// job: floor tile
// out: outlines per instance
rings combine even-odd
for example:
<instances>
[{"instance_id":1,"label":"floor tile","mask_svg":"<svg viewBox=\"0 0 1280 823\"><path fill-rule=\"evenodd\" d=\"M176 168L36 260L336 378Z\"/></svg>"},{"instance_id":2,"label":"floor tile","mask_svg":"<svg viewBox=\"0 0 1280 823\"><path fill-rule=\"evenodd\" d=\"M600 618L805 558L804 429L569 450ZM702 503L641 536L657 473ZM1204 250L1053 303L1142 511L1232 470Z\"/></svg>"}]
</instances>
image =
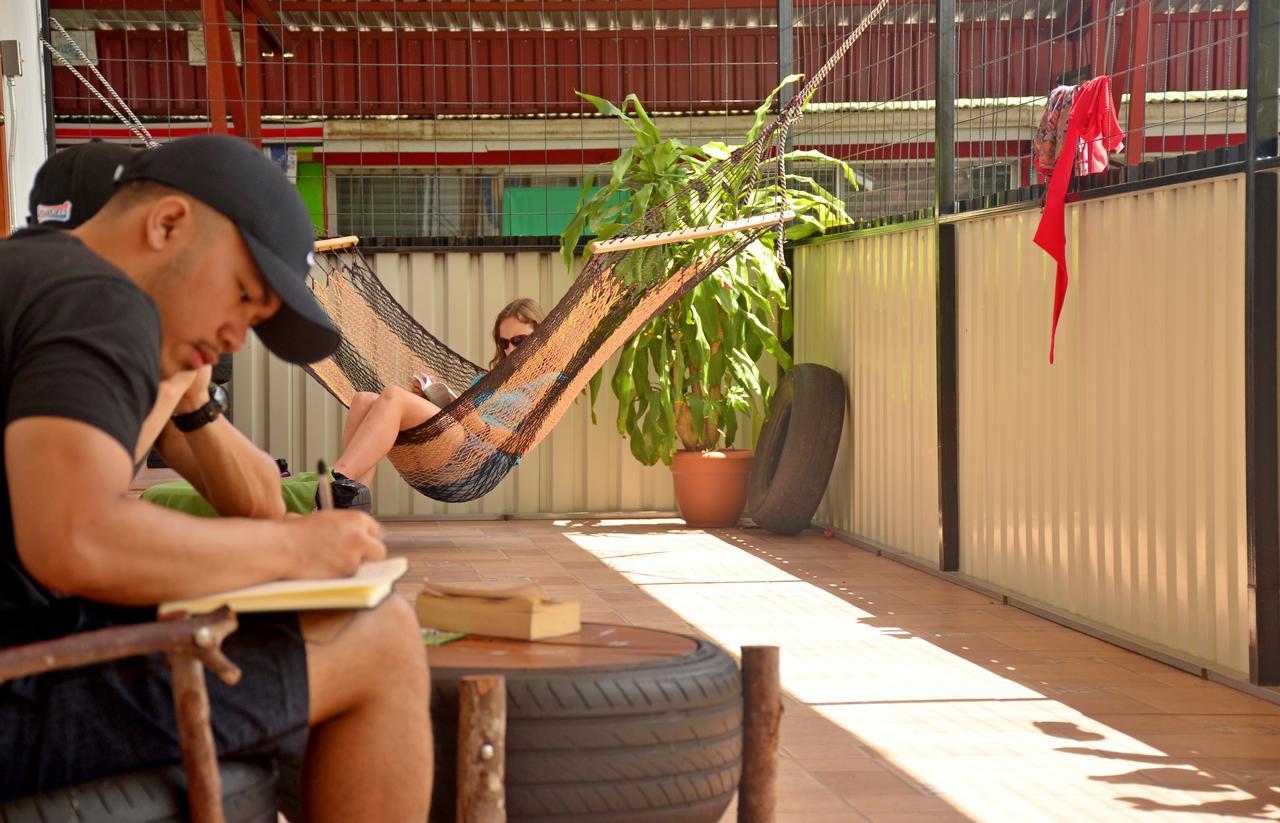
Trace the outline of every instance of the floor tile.
<instances>
[{"instance_id":1,"label":"floor tile","mask_svg":"<svg viewBox=\"0 0 1280 823\"><path fill-rule=\"evenodd\" d=\"M877 821L1207 819L1280 817L1280 707L1092 638L895 562L809 533L788 539L753 530L694 531L673 523L615 525L589 520L386 524L390 550L411 558L413 573L449 581L521 576L538 581L551 596L578 598L584 618L707 636L736 654L742 644L779 645L786 704L781 729L777 822ZM398 595L413 597L413 580L396 585ZM737 819L732 805L723 820Z\"/></svg>"}]
</instances>

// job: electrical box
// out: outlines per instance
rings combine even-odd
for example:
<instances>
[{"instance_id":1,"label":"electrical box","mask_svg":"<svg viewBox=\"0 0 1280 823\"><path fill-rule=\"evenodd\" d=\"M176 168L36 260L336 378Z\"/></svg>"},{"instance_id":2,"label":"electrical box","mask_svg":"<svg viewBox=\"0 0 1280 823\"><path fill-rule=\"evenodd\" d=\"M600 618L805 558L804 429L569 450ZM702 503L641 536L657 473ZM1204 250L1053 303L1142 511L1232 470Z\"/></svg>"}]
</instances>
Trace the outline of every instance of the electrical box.
<instances>
[{"instance_id":1,"label":"electrical box","mask_svg":"<svg viewBox=\"0 0 1280 823\"><path fill-rule=\"evenodd\" d=\"M21 76L21 58L18 40L0 40L0 69L6 78Z\"/></svg>"}]
</instances>

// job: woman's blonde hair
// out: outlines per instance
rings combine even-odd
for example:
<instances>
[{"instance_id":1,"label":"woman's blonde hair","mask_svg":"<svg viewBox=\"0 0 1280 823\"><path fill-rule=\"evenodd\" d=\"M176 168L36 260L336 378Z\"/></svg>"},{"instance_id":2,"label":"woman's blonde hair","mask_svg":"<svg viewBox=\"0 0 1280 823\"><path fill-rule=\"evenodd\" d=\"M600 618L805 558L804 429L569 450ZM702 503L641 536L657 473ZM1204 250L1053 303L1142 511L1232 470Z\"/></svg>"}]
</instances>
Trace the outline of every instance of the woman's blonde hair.
<instances>
[{"instance_id":1,"label":"woman's blonde hair","mask_svg":"<svg viewBox=\"0 0 1280 823\"><path fill-rule=\"evenodd\" d=\"M511 302L500 311L495 319L492 332L496 352L489 365L491 369L507 357L506 351L499 343L499 327L504 319L513 318L528 324L536 328L545 318L545 312L537 302L531 298L520 298Z\"/></svg>"}]
</instances>

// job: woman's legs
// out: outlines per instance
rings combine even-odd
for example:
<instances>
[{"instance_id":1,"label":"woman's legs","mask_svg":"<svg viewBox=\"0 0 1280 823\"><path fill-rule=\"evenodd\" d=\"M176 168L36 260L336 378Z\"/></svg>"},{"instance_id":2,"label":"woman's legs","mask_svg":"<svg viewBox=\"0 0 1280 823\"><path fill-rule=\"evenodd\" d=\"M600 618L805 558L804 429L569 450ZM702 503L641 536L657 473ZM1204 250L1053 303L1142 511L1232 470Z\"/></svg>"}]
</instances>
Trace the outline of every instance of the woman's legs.
<instances>
[{"instance_id":1,"label":"woman's legs","mask_svg":"<svg viewBox=\"0 0 1280 823\"><path fill-rule=\"evenodd\" d=\"M351 400L342 438L342 445L344 452L355 433L372 407L373 403L377 401L379 395L371 392L357 392Z\"/></svg>"},{"instance_id":2,"label":"woman's legs","mask_svg":"<svg viewBox=\"0 0 1280 823\"><path fill-rule=\"evenodd\" d=\"M420 425L438 412L439 408L425 399L397 386L389 386L373 402L361 401L361 405L368 404L359 420L352 421L356 414L357 404L354 397L344 437L344 452L334 466L334 470L367 485L371 484L377 464L393 446L400 431Z\"/></svg>"}]
</instances>

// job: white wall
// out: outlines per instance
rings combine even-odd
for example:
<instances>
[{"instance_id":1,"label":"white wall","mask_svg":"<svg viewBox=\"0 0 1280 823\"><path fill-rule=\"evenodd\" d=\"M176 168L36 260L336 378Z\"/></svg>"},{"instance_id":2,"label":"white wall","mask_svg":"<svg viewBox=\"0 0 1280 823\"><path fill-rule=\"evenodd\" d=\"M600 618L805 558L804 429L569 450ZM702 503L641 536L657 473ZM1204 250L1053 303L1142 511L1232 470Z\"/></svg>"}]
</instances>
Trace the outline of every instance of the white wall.
<instances>
[{"instance_id":1,"label":"white wall","mask_svg":"<svg viewBox=\"0 0 1280 823\"><path fill-rule=\"evenodd\" d=\"M40 9L37 0L1 0L0 5L0 40L18 40L21 57L21 76L3 81L5 119L4 126L7 155L3 160L7 165L9 186L11 229L25 225L27 197L36 172L48 156L47 114L43 62L43 47L40 43Z\"/></svg>"}]
</instances>

